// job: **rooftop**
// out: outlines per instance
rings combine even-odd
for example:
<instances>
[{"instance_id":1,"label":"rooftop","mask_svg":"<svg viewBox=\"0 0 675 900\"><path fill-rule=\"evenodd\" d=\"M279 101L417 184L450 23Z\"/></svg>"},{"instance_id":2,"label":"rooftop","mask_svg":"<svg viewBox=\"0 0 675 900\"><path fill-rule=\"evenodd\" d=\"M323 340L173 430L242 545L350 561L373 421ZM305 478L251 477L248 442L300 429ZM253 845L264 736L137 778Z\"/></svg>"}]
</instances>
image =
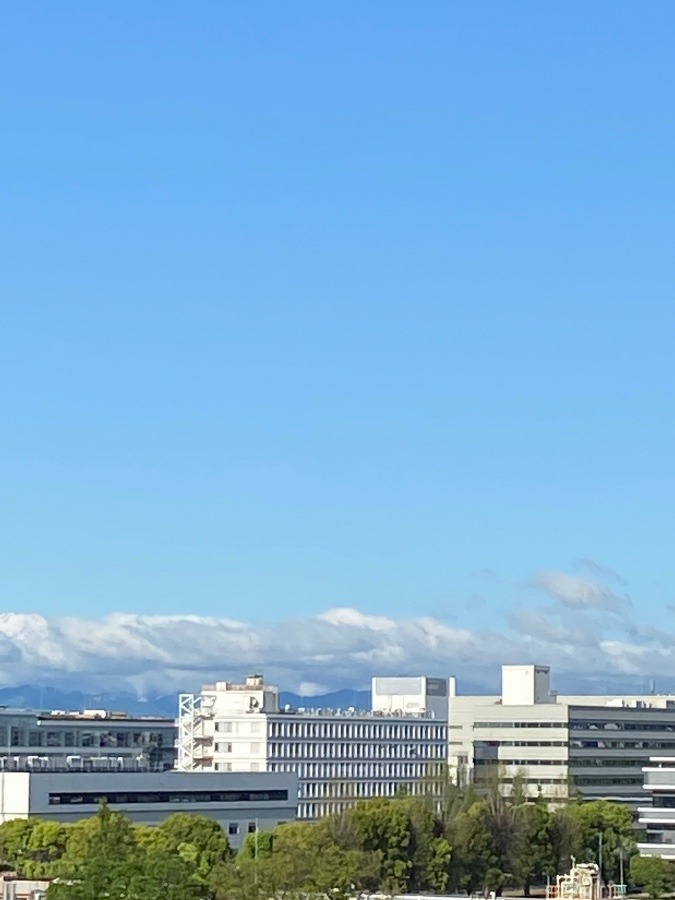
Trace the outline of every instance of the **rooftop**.
<instances>
[{"instance_id":1,"label":"rooftop","mask_svg":"<svg viewBox=\"0 0 675 900\"><path fill-rule=\"evenodd\" d=\"M142 716L132 715L123 711L111 711L103 709L67 710L41 710L26 708L17 708L0 706L0 719L4 716L33 716L40 720L89 721L96 720L135 722L152 722L173 725L175 720L169 717L156 715L150 716Z\"/></svg>"},{"instance_id":2,"label":"rooftop","mask_svg":"<svg viewBox=\"0 0 675 900\"><path fill-rule=\"evenodd\" d=\"M412 719L425 720L436 719L435 713L425 710L412 712L400 710L385 711L381 710L365 710L352 707L344 709L324 708L306 708L302 707L296 708L287 705L279 710L276 714L293 716L338 718L381 719Z\"/></svg>"}]
</instances>

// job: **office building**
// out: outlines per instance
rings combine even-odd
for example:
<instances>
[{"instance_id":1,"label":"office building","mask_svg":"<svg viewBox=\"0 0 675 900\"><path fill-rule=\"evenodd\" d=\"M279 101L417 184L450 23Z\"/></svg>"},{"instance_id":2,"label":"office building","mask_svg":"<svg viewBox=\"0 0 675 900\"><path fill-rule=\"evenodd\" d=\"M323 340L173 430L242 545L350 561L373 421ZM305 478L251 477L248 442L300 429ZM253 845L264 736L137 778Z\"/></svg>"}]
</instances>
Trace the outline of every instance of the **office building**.
<instances>
[{"instance_id":1,"label":"office building","mask_svg":"<svg viewBox=\"0 0 675 900\"><path fill-rule=\"evenodd\" d=\"M670 756L657 756L650 759L643 771L645 796L638 810L640 828L644 830L644 840L638 844L639 853L644 856L654 856L675 861L675 753Z\"/></svg>"},{"instance_id":2,"label":"office building","mask_svg":"<svg viewBox=\"0 0 675 900\"><path fill-rule=\"evenodd\" d=\"M181 695L179 716L178 769L189 772L268 772L297 774L299 786L298 818L312 819L342 810L357 799L378 796L393 796L403 788L413 794L436 791L446 769L448 697L453 685L445 679L372 679L373 710L280 708L277 687L266 685L261 676L251 676L242 684L223 682L204 686L199 695Z\"/></svg>"},{"instance_id":3,"label":"office building","mask_svg":"<svg viewBox=\"0 0 675 900\"><path fill-rule=\"evenodd\" d=\"M560 696L550 689L550 669L544 666L502 666L502 690L499 696L463 696L453 693L449 700L449 764L452 777L460 783L480 778L497 768L506 786L518 778L529 796L542 795L550 800L563 799L575 793L586 799L622 800L636 810L642 799L643 769L650 757L665 749L675 751L675 696L646 695L632 696Z\"/></svg>"},{"instance_id":4,"label":"office building","mask_svg":"<svg viewBox=\"0 0 675 900\"><path fill-rule=\"evenodd\" d=\"M175 745L176 729L175 720L159 717L134 717L126 714L101 710L87 710L79 712L0 709L0 770L23 769L74 769L90 768L129 769L138 768L156 770L173 768L176 754Z\"/></svg>"},{"instance_id":5,"label":"office building","mask_svg":"<svg viewBox=\"0 0 675 900\"><path fill-rule=\"evenodd\" d=\"M233 847L238 847L247 833L273 829L278 823L295 820L297 810L297 779L292 773L238 773L234 774L131 771L99 772L12 771L0 773L0 823L13 819L35 817L66 823L71 823L96 814L101 801L106 801L111 810L123 812L136 824L157 825L173 813L189 813L207 816L221 823Z\"/></svg>"}]
</instances>

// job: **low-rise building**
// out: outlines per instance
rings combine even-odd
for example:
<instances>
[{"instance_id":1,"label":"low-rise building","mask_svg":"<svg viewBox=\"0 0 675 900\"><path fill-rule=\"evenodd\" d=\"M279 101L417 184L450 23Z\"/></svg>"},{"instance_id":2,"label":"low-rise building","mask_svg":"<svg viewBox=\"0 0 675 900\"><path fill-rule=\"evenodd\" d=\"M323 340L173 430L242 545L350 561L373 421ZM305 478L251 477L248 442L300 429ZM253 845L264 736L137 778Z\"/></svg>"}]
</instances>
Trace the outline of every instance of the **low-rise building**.
<instances>
[{"instance_id":1,"label":"low-rise building","mask_svg":"<svg viewBox=\"0 0 675 900\"><path fill-rule=\"evenodd\" d=\"M357 799L378 796L393 796L402 789L414 794L439 790L446 770L448 695L452 685L445 679L373 679L373 710L340 709L279 708L278 688L265 684L261 676L251 676L242 685L223 682L204 686L200 695L180 695L178 768L187 772L272 772L297 774L299 785L298 818L312 819L340 811Z\"/></svg>"},{"instance_id":2,"label":"low-rise building","mask_svg":"<svg viewBox=\"0 0 675 900\"><path fill-rule=\"evenodd\" d=\"M179 812L203 815L218 821L226 832L232 846L238 847L247 833L270 830L280 823L295 820L297 811L297 779L292 773L183 773L175 771L159 772L96 772L14 771L0 773L0 823L13 819L34 817L69 823L94 815L104 800L113 811L122 811L136 824L157 825L171 814Z\"/></svg>"},{"instance_id":3,"label":"low-rise building","mask_svg":"<svg viewBox=\"0 0 675 900\"><path fill-rule=\"evenodd\" d=\"M502 692L496 696L464 696L453 693L449 702L449 761L451 776L460 783L475 779L497 767L506 786L518 777L529 796L542 795L554 801L577 793L584 799L605 799L626 802L635 810L642 799L643 769L650 757L661 751L675 750L675 695L602 696L560 696L550 688L550 669L545 666L502 666Z\"/></svg>"},{"instance_id":4,"label":"low-rise building","mask_svg":"<svg viewBox=\"0 0 675 900\"><path fill-rule=\"evenodd\" d=\"M79 712L0 709L0 770L24 769L78 769L92 766L100 768L127 769L140 768L157 770L170 769L174 767L176 727L175 720L163 717L134 717L122 712L112 712L104 710L86 710Z\"/></svg>"}]
</instances>

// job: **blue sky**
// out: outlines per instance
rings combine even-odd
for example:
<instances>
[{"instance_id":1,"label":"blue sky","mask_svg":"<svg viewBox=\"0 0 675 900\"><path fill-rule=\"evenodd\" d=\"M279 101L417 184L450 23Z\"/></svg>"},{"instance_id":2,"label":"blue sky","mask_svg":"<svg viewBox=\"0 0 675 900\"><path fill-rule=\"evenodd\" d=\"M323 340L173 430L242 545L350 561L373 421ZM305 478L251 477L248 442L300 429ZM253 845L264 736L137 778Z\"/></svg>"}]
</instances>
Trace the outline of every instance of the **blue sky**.
<instances>
[{"instance_id":1,"label":"blue sky","mask_svg":"<svg viewBox=\"0 0 675 900\"><path fill-rule=\"evenodd\" d=\"M536 608L541 599L532 585L542 570L579 574L588 558L619 573L635 607L668 628L675 600L673 366L673 108L675 7L618 2L365 4L62 3L5 3L0 31L3 296L0 324L0 587L3 610L47 616L102 617L113 613L217 616L262 623L344 607L395 620L427 615L461 628L506 627L512 610Z\"/></svg>"}]
</instances>

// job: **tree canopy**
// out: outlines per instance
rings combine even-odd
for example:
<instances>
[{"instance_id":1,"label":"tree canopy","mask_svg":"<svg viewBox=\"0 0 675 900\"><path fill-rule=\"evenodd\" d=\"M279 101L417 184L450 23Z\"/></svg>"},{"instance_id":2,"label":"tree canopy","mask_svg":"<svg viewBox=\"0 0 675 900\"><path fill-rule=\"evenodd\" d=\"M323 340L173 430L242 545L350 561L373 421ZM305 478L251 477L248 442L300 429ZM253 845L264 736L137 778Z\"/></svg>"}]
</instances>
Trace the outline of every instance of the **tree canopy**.
<instances>
[{"instance_id":1,"label":"tree canopy","mask_svg":"<svg viewBox=\"0 0 675 900\"><path fill-rule=\"evenodd\" d=\"M429 798L406 796L360 800L343 812L314 823L283 823L270 832L247 836L235 855L219 823L194 814L174 814L157 827L135 826L126 817L103 806L96 816L68 825L34 819L9 821L0 827L0 862L28 877L54 879L49 894L50 900L94 900L104 895L110 900L152 900L156 897L165 900L263 900L272 896L329 895L337 900L361 891L380 892L434 893L519 888L528 896L531 887L568 870L572 856L580 862L601 862L604 880L618 880L621 853L626 861L635 853L632 817L626 806L605 801L563 803L552 809L543 799L529 800L517 789L505 797L499 783L482 789L452 790L441 807ZM672 883L672 868L635 857L626 870L655 897Z\"/></svg>"}]
</instances>

